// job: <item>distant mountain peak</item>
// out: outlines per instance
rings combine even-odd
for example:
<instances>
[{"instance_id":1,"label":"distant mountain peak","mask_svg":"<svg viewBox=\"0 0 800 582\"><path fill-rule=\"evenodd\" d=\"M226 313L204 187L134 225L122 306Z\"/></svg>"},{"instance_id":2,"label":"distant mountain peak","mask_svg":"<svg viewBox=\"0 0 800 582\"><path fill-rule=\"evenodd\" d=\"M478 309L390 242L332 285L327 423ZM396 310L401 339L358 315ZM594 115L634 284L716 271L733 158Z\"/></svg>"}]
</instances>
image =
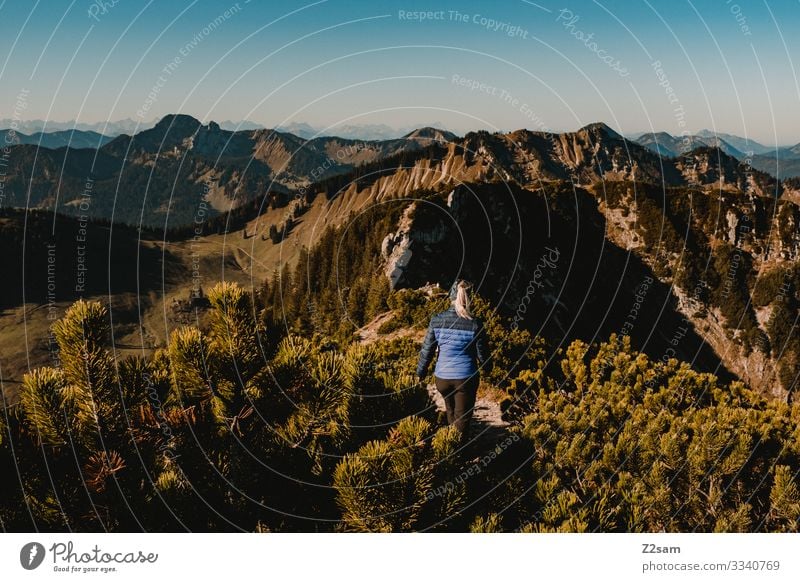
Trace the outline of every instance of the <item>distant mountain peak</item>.
<instances>
[{"instance_id":1,"label":"distant mountain peak","mask_svg":"<svg viewBox=\"0 0 800 582\"><path fill-rule=\"evenodd\" d=\"M703 138L714 138L722 140L734 148L744 153L761 154L769 153L771 150L774 151L775 147L769 147L762 144L749 137L743 137L731 134L704 129L695 134Z\"/></svg>"},{"instance_id":2,"label":"distant mountain peak","mask_svg":"<svg viewBox=\"0 0 800 582\"><path fill-rule=\"evenodd\" d=\"M171 132L183 129L191 129L196 130L202 125L200 121L190 115L184 114L167 114L159 120L157 124L152 128L155 130L159 130L164 131L168 130Z\"/></svg>"},{"instance_id":3,"label":"distant mountain peak","mask_svg":"<svg viewBox=\"0 0 800 582\"><path fill-rule=\"evenodd\" d=\"M595 122L584 126L577 131L597 134L599 134L605 137L617 139L622 139L622 136L603 122Z\"/></svg>"},{"instance_id":4,"label":"distant mountain peak","mask_svg":"<svg viewBox=\"0 0 800 582\"><path fill-rule=\"evenodd\" d=\"M663 131L662 132L648 133L643 134L634 140L641 145L666 157L676 157L704 147L719 148L728 155L740 160L745 159L745 153L733 145L727 140L722 138L723 134L713 135L689 135L675 136Z\"/></svg>"},{"instance_id":5,"label":"distant mountain peak","mask_svg":"<svg viewBox=\"0 0 800 582\"><path fill-rule=\"evenodd\" d=\"M438 141L446 141L448 142L457 139L456 135L448 131L429 126L426 126L410 132L403 136L403 139L433 140Z\"/></svg>"}]
</instances>

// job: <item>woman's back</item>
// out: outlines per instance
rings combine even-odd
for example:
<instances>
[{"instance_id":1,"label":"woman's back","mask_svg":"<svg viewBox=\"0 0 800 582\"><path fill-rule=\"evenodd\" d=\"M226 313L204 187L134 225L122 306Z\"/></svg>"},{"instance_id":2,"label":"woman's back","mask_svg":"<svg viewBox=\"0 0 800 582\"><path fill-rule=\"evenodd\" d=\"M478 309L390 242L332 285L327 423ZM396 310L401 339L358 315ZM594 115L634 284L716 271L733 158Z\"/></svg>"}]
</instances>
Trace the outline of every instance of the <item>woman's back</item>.
<instances>
[{"instance_id":1,"label":"woman's back","mask_svg":"<svg viewBox=\"0 0 800 582\"><path fill-rule=\"evenodd\" d=\"M478 364L485 361L483 329L482 321L475 318L469 319L460 317L452 306L449 310L435 314L432 318L421 350L418 368L418 375L424 375L438 346L439 352L434 374L437 378L452 379L468 378L478 371Z\"/></svg>"}]
</instances>

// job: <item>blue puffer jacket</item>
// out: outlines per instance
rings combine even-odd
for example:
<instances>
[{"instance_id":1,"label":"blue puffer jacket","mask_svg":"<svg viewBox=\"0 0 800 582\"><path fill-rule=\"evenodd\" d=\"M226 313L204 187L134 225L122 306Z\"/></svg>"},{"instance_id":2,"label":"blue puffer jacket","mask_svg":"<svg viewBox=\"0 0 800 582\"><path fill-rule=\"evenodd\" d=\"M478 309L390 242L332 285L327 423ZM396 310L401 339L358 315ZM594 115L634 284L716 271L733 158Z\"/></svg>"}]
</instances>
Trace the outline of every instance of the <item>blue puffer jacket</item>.
<instances>
[{"instance_id":1,"label":"blue puffer jacket","mask_svg":"<svg viewBox=\"0 0 800 582\"><path fill-rule=\"evenodd\" d=\"M434 315L431 319L421 350L416 373L420 377L424 377L438 347L439 354L434 373L436 377L443 379L467 379L478 371L478 367L484 363L487 355L483 323L478 319L471 319L460 318L453 307L447 310Z\"/></svg>"}]
</instances>

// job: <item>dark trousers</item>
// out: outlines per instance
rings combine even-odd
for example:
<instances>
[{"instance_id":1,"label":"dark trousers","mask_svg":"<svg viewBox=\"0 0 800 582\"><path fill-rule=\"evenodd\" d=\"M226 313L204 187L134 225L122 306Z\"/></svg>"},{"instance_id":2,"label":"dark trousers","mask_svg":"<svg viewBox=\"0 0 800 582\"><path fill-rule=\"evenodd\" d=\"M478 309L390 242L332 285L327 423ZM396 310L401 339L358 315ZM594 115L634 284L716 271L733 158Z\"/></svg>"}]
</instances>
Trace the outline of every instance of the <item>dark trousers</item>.
<instances>
[{"instance_id":1,"label":"dark trousers","mask_svg":"<svg viewBox=\"0 0 800 582\"><path fill-rule=\"evenodd\" d=\"M467 438L479 383L479 376L476 374L466 379L448 379L434 378L436 387L443 397L445 402L447 421L449 425L455 425L465 439Z\"/></svg>"}]
</instances>

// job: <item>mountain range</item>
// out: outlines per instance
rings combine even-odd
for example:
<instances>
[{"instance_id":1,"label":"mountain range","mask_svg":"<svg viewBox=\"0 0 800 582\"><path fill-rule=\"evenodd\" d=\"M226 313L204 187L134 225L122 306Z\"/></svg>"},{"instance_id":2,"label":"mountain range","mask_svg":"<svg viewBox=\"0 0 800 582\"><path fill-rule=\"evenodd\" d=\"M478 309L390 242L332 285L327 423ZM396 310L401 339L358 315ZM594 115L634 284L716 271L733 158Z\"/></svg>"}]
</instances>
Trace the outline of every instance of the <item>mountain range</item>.
<instances>
[{"instance_id":1,"label":"mountain range","mask_svg":"<svg viewBox=\"0 0 800 582\"><path fill-rule=\"evenodd\" d=\"M43 148L54 149L65 147L76 149L96 149L111 141L113 137L88 130L67 130L47 132L38 132L28 135L20 132L2 128L0 132L0 142L9 145L35 145Z\"/></svg>"},{"instance_id":2,"label":"mountain range","mask_svg":"<svg viewBox=\"0 0 800 582\"><path fill-rule=\"evenodd\" d=\"M291 134L265 129L229 131L212 122L206 125L187 115L171 115L163 118L155 126L134 135L120 135L95 150L65 148L52 150L22 143L12 147L8 156L4 203L8 206L44 208L68 214L83 214L95 218L151 226L181 227L192 223L201 202L212 216L257 198L289 196L289 191L308 187L314 182L349 171L357 166L426 147L437 140L447 140L454 136L437 130L422 128L399 139L378 142L327 137L306 140ZM91 204L79 204L91 194Z\"/></svg>"},{"instance_id":3,"label":"mountain range","mask_svg":"<svg viewBox=\"0 0 800 582\"><path fill-rule=\"evenodd\" d=\"M87 131L99 133L106 136L112 136L144 130L153 126L157 120L147 121L139 120L139 121L128 118L114 121L82 122L76 120L66 121L43 120L39 119L23 120L4 118L0 120L0 129L14 128L18 132L29 134L41 132L75 131Z\"/></svg>"},{"instance_id":4,"label":"mountain range","mask_svg":"<svg viewBox=\"0 0 800 582\"><path fill-rule=\"evenodd\" d=\"M75 132L92 132L111 137L123 134L130 134L152 128L158 120L134 120L129 118L113 121L88 123L75 121L29 120L17 120L6 118L0 120L0 130L13 128L18 132L28 134L38 133ZM307 139L319 136L332 136L360 140L380 140L397 139L417 129L420 125L397 128L384 124L341 124L331 127L315 126L305 122L292 122L275 126L276 130ZM236 121L226 120L217 122L221 129L232 131L266 129L265 125L246 120ZM441 123L435 122L422 125L441 127ZM41 144L45 147L52 146Z\"/></svg>"},{"instance_id":5,"label":"mountain range","mask_svg":"<svg viewBox=\"0 0 800 582\"><path fill-rule=\"evenodd\" d=\"M699 147L716 147L740 161L748 163L754 168L768 173L775 177L786 178L800 177L800 145L777 147L768 147L753 140L725 133L716 134L709 130L703 130L694 135L676 136L663 132L645 133L633 138L635 142L665 157L676 158Z\"/></svg>"},{"instance_id":6,"label":"mountain range","mask_svg":"<svg viewBox=\"0 0 800 582\"><path fill-rule=\"evenodd\" d=\"M703 136L699 135L673 136L665 132L659 132L650 134L644 134L636 138L636 142L666 157L674 158L700 147L717 147L729 155L744 160L745 154L740 150L718 136Z\"/></svg>"},{"instance_id":7,"label":"mountain range","mask_svg":"<svg viewBox=\"0 0 800 582\"><path fill-rule=\"evenodd\" d=\"M666 132L647 132L631 136L629 141L641 145L666 158L675 158L699 148L718 148L741 162L745 162L756 169L782 179L800 177L800 145L775 147L766 146L750 138L704 129L692 135L672 135ZM128 119L111 122L79 123L74 121L58 122L38 120L18 121L3 118L0 122L0 127L16 127L16 133L0 129L0 138L10 144L30 144L52 149L63 147L82 148L96 148L104 145L116 136L143 132L153 128L157 122L138 122ZM410 127L397 129L385 124L342 124L327 128L319 127L303 122L294 122L277 126L273 131L283 134L290 134L303 140L311 140L318 137L337 138L358 141L389 141L401 139L415 131L417 127ZM234 122L228 120L217 123L211 121L208 125L232 132L265 130L265 126L249 121ZM428 127L441 127L440 123L432 123ZM456 135L445 131L449 135Z\"/></svg>"},{"instance_id":8,"label":"mountain range","mask_svg":"<svg viewBox=\"0 0 800 582\"><path fill-rule=\"evenodd\" d=\"M227 130L215 122L203 123L187 115L167 115L153 127L133 135L121 134L94 150L70 148L48 149L22 143L12 147L7 164L4 205L39 208L150 227L182 228L192 223L200 205L208 206L209 217L260 199L278 205L323 181L359 168L362 173L411 164L403 171L417 176L402 189L458 180L511 180L525 188L534 188L543 181L567 180L586 185L601 181L631 180L673 186L732 189L780 196L784 185L764 172L754 170L723 149L703 143L679 157L664 157L648 147L628 140L602 123L591 124L577 131L558 134L523 130L508 133L470 132L462 138L437 128L421 128L393 140L358 140L329 136L306 139L293 134L269 129ZM92 204L80 204L90 194Z\"/></svg>"},{"instance_id":9,"label":"mountain range","mask_svg":"<svg viewBox=\"0 0 800 582\"><path fill-rule=\"evenodd\" d=\"M410 126L397 128L384 124L340 124L330 127L317 127L304 122L293 122L280 125L276 129L308 139L320 136L333 136L350 139L378 141L401 138L419 128L420 126ZM441 122L433 122L425 125L425 127L442 127Z\"/></svg>"}]
</instances>

